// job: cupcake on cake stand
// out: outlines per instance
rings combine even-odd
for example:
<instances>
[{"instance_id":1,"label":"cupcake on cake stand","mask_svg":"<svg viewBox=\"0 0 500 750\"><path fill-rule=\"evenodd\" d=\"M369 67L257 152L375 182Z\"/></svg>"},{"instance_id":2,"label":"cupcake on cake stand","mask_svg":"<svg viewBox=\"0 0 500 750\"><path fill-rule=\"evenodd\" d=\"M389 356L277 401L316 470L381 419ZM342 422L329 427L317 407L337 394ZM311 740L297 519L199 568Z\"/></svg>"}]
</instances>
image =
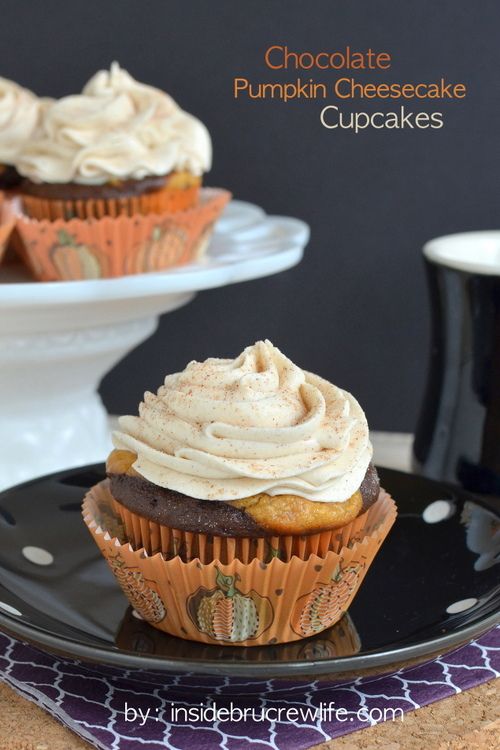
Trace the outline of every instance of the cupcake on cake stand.
<instances>
[{"instance_id":1,"label":"cupcake on cake stand","mask_svg":"<svg viewBox=\"0 0 500 750\"><path fill-rule=\"evenodd\" d=\"M0 271L0 409L2 416L0 423L0 489L65 467L87 464L104 459L110 448L108 417L97 391L101 379L121 358L156 331L159 317L188 303L198 291L266 276L286 270L300 261L309 236L308 226L297 219L266 215L262 209L252 204L232 200L217 223L206 253L199 261L168 271L125 276L119 278L61 282L33 282L21 266L1 266Z\"/></svg>"}]
</instances>

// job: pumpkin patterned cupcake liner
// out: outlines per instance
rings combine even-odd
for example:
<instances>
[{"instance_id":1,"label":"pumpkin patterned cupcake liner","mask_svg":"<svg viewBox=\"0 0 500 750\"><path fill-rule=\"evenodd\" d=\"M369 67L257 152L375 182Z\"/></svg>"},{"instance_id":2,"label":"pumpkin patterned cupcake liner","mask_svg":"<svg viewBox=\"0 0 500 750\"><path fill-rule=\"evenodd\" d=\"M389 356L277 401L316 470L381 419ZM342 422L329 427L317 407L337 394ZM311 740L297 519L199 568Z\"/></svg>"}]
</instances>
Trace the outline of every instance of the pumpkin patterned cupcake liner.
<instances>
[{"instance_id":1,"label":"pumpkin patterned cupcake liner","mask_svg":"<svg viewBox=\"0 0 500 750\"><path fill-rule=\"evenodd\" d=\"M380 517L383 510L377 502L365 512L343 527L306 535L279 535L268 537L253 538L207 535L202 533L179 530L150 520L130 510L120 503L109 493L114 512L120 517L126 539L135 549L143 548L150 556L160 552L166 560L178 555L185 563L196 558L205 564L215 559L225 563L236 558L245 563L249 563L255 557L268 562L276 556L285 562L294 556L306 559L312 554L322 557L329 551L338 552L342 547L351 545L373 531L380 522Z\"/></svg>"},{"instance_id":2,"label":"pumpkin patterned cupcake liner","mask_svg":"<svg viewBox=\"0 0 500 750\"><path fill-rule=\"evenodd\" d=\"M275 556L268 562L255 556L248 564L236 558L224 563L216 559L204 564L197 558L185 563L179 555L167 560L160 552L150 556L144 548L136 549L126 540L124 527L114 508L106 482L102 482L90 490L84 499L83 512L85 523L132 606L140 616L154 627L171 635L208 644L251 646L291 642L316 635L332 627L344 616L379 548L396 518L396 506L391 497L382 490L376 503L372 506L378 522L369 526L370 532L350 538L348 544L323 555L311 554L305 560L295 555L285 562Z\"/></svg>"},{"instance_id":3,"label":"pumpkin patterned cupcake liner","mask_svg":"<svg viewBox=\"0 0 500 750\"><path fill-rule=\"evenodd\" d=\"M96 279L159 271L183 265L199 258L205 250L215 222L231 197L230 192L220 189L206 188L201 190L198 204L193 208L175 213L156 213L114 217L106 216L100 219L38 220L18 212L16 225L23 247L22 256L36 278L43 281Z\"/></svg>"},{"instance_id":4,"label":"pumpkin patterned cupcake liner","mask_svg":"<svg viewBox=\"0 0 500 750\"><path fill-rule=\"evenodd\" d=\"M12 203L5 196L3 192L0 192L0 262L3 260L8 243L15 226L16 222Z\"/></svg>"}]
</instances>

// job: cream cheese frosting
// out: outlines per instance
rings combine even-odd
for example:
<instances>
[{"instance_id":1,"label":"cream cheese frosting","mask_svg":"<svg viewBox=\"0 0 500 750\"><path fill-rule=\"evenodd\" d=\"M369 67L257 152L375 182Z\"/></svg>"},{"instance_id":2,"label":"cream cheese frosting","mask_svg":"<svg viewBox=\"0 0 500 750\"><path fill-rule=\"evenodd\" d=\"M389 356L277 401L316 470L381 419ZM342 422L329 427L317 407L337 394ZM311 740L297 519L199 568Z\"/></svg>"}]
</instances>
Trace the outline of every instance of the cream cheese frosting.
<instances>
[{"instance_id":1,"label":"cream cheese frosting","mask_svg":"<svg viewBox=\"0 0 500 750\"><path fill-rule=\"evenodd\" d=\"M42 111L49 101L48 99L41 99L27 89L10 80L0 77L0 163L14 166L19 151L33 134L39 125Z\"/></svg>"},{"instance_id":2,"label":"cream cheese frosting","mask_svg":"<svg viewBox=\"0 0 500 750\"><path fill-rule=\"evenodd\" d=\"M211 167L211 141L206 127L196 118L182 110L170 96L156 88L137 82L114 62L110 71L99 71L85 86L82 94L65 97L53 103L45 112L40 135L22 149L16 164L19 172L34 182L96 184L103 184L111 180L140 179L151 175L160 176L175 171L187 170L198 176Z\"/></svg>"},{"instance_id":3,"label":"cream cheese frosting","mask_svg":"<svg viewBox=\"0 0 500 750\"><path fill-rule=\"evenodd\" d=\"M367 421L361 407L352 395L318 376L301 370L267 340L248 347L235 359L208 359L203 362L192 361L183 372L168 375L156 395L147 391L139 408L139 416L120 417L119 428L113 435L114 447L135 452L138 456L133 467L144 478L157 485L198 499L230 501L262 493L273 495L294 494L314 501L343 502L359 489L372 457Z\"/></svg>"}]
</instances>

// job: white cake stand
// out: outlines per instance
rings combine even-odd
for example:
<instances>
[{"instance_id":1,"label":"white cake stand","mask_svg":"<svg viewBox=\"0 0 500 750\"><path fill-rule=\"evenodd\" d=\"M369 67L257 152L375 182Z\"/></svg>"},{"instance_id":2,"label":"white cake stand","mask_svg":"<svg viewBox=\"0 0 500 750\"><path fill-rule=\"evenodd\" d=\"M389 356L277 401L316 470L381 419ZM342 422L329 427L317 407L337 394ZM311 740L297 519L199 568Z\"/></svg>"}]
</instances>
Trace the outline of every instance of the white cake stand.
<instances>
[{"instance_id":1,"label":"white cake stand","mask_svg":"<svg viewBox=\"0 0 500 750\"><path fill-rule=\"evenodd\" d=\"M172 311L189 302L198 291L266 276L288 269L300 261L309 236L308 226L297 219L267 215L258 206L232 200L217 225L206 255L201 261L170 271L102 280L40 283L30 281L21 268L2 267L0 278L0 489L33 477L63 468L102 460L110 449L110 442L107 415L97 391L101 378L126 354L155 331L159 315Z\"/></svg>"}]
</instances>

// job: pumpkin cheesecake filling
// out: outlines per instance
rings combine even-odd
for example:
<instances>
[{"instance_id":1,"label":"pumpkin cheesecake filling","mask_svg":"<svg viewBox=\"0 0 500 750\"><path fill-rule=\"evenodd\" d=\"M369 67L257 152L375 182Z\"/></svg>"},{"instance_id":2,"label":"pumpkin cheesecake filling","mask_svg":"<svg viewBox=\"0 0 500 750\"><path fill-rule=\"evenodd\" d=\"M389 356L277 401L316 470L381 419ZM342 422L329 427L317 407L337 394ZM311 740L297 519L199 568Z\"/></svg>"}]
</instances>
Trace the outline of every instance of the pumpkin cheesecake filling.
<instances>
[{"instance_id":1,"label":"pumpkin cheesecake filling","mask_svg":"<svg viewBox=\"0 0 500 750\"><path fill-rule=\"evenodd\" d=\"M122 417L112 439L115 448L107 458L107 478L92 489L84 502L84 520L134 609L150 623L173 636L212 644L248 646L273 645L319 634L342 619L396 516L394 501L379 485L365 414L351 394L296 366L268 341L259 341L234 359L210 359L190 362L182 372L168 375L156 393L146 393L137 416Z\"/></svg>"},{"instance_id":2,"label":"pumpkin cheesecake filling","mask_svg":"<svg viewBox=\"0 0 500 750\"><path fill-rule=\"evenodd\" d=\"M30 218L69 221L72 217L94 219L106 217L175 213L197 207L202 176L211 166L212 151L210 135L202 122L182 109L166 92L135 80L114 62L109 70L99 71L85 86L81 94L64 97L46 106L37 131L17 153L15 165L22 178L21 190L23 210Z\"/></svg>"},{"instance_id":3,"label":"pumpkin cheesecake filling","mask_svg":"<svg viewBox=\"0 0 500 750\"><path fill-rule=\"evenodd\" d=\"M377 472L371 463L360 488L343 503L320 503L290 494L273 496L264 493L232 501L206 501L186 496L157 486L141 477L133 467L138 455L130 451L114 449L108 457L106 468L112 494L115 500L131 510L138 512L149 520L186 531L195 531L220 535L255 537L296 534L308 534L344 526L370 507L378 498L380 487Z\"/></svg>"}]
</instances>

